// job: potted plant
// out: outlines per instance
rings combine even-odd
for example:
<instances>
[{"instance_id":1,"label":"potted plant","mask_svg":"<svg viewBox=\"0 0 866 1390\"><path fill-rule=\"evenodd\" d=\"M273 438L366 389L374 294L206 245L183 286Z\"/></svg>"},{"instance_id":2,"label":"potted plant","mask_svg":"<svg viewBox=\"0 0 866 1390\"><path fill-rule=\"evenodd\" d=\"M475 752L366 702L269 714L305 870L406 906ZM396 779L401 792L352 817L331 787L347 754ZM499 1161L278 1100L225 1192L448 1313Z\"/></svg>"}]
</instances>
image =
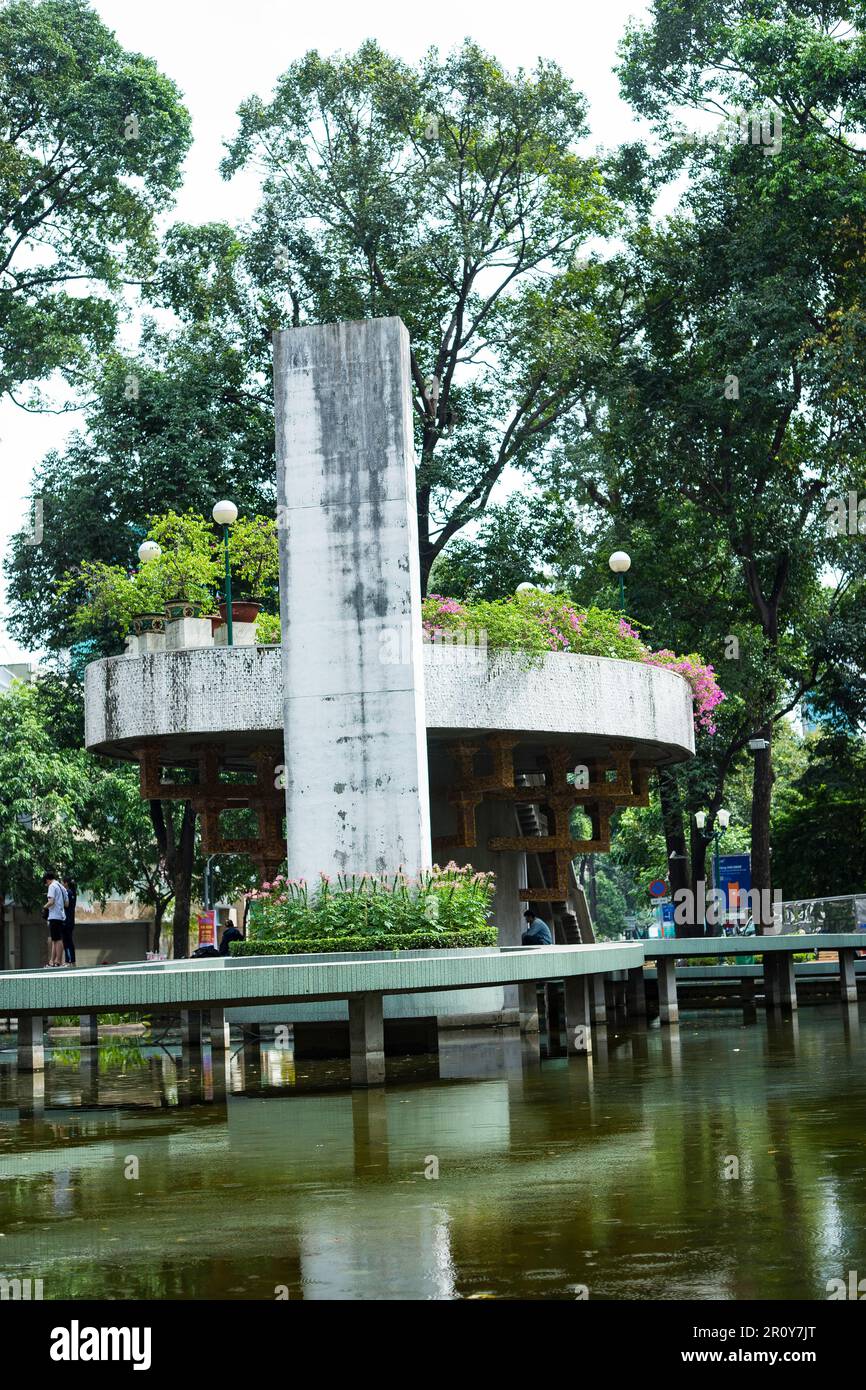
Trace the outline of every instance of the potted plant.
<instances>
[{"instance_id":1,"label":"potted plant","mask_svg":"<svg viewBox=\"0 0 866 1390\"><path fill-rule=\"evenodd\" d=\"M148 537L160 546L161 553L143 566L155 585L161 585L165 615L169 621L198 617L204 609L207 613L212 608L215 585L219 571L218 548L211 528L205 518L192 512L181 514L171 511L151 519Z\"/></svg>"},{"instance_id":2,"label":"potted plant","mask_svg":"<svg viewBox=\"0 0 866 1390\"><path fill-rule=\"evenodd\" d=\"M77 601L72 620L74 628L81 633L90 633L95 628L113 627L122 638L132 629L138 636L143 632L160 632L164 630L165 616L160 578L145 567L137 573L130 573L124 567L97 561L85 561L61 579L58 589L59 596L71 596Z\"/></svg>"},{"instance_id":3,"label":"potted plant","mask_svg":"<svg viewBox=\"0 0 866 1390\"><path fill-rule=\"evenodd\" d=\"M258 515L240 519L232 525L229 535L229 561L238 586L238 595L232 606L234 622L254 623L263 606L262 601L272 593L279 578L279 554L276 522L271 518ZM227 607L224 601L219 608L224 621L227 616Z\"/></svg>"}]
</instances>

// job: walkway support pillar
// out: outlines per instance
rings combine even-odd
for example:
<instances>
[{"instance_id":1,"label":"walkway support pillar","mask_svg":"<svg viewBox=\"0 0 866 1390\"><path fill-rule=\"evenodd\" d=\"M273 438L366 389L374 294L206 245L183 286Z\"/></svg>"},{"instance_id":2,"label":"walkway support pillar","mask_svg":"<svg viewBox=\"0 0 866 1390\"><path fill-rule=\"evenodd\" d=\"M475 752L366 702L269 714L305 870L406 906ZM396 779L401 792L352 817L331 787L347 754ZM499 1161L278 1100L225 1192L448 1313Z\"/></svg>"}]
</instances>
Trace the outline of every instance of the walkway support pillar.
<instances>
[{"instance_id":1,"label":"walkway support pillar","mask_svg":"<svg viewBox=\"0 0 866 1390\"><path fill-rule=\"evenodd\" d=\"M779 985L781 1006L786 1009L797 1010L798 1006L794 952L787 952L780 955L779 966Z\"/></svg>"},{"instance_id":2,"label":"walkway support pillar","mask_svg":"<svg viewBox=\"0 0 866 1390\"><path fill-rule=\"evenodd\" d=\"M200 1050L202 1043L202 1012L197 1009L186 1009L181 1011L181 1033L183 1049Z\"/></svg>"},{"instance_id":3,"label":"walkway support pillar","mask_svg":"<svg viewBox=\"0 0 866 1390\"><path fill-rule=\"evenodd\" d=\"M763 956L763 976L765 1003L767 1008L777 1007L779 1003L779 989L778 984L777 961L773 955L766 952Z\"/></svg>"},{"instance_id":4,"label":"walkway support pillar","mask_svg":"<svg viewBox=\"0 0 866 1390\"><path fill-rule=\"evenodd\" d=\"M384 1036L382 995L367 993L349 998L350 1050L351 1085L363 1086L384 1084L385 1078Z\"/></svg>"},{"instance_id":5,"label":"walkway support pillar","mask_svg":"<svg viewBox=\"0 0 866 1390\"><path fill-rule=\"evenodd\" d=\"M209 1026L211 1047L214 1052L219 1048L224 1051L230 1049L230 1027L223 1008L214 1008L209 1010Z\"/></svg>"},{"instance_id":6,"label":"walkway support pillar","mask_svg":"<svg viewBox=\"0 0 866 1390\"><path fill-rule=\"evenodd\" d=\"M645 981L643 967L628 970L626 986L627 1012L631 1018L646 1018L647 1012Z\"/></svg>"},{"instance_id":7,"label":"walkway support pillar","mask_svg":"<svg viewBox=\"0 0 866 1390\"><path fill-rule=\"evenodd\" d=\"M19 1014L18 1019L18 1058L17 1065L20 1072L41 1071L44 1067L44 1016L32 1014Z\"/></svg>"},{"instance_id":8,"label":"walkway support pillar","mask_svg":"<svg viewBox=\"0 0 866 1390\"><path fill-rule=\"evenodd\" d=\"M604 978L603 974L594 974L587 977L587 986L589 991L591 1020L595 1023L605 1023L607 1015L605 993Z\"/></svg>"},{"instance_id":9,"label":"walkway support pillar","mask_svg":"<svg viewBox=\"0 0 866 1390\"><path fill-rule=\"evenodd\" d=\"M261 1027L260 1023L250 1023L246 1022L242 1025L243 1037L243 1061L245 1069L249 1067L257 1069L261 1067L262 1057Z\"/></svg>"},{"instance_id":10,"label":"walkway support pillar","mask_svg":"<svg viewBox=\"0 0 866 1390\"><path fill-rule=\"evenodd\" d=\"M94 1013L80 1014L80 1047L98 1046L98 1015Z\"/></svg>"},{"instance_id":11,"label":"walkway support pillar","mask_svg":"<svg viewBox=\"0 0 866 1390\"><path fill-rule=\"evenodd\" d=\"M537 1034L539 1030L538 991L538 984L535 980L518 983L518 996L519 1026L521 1033L530 1033Z\"/></svg>"},{"instance_id":12,"label":"walkway support pillar","mask_svg":"<svg viewBox=\"0 0 866 1390\"><path fill-rule=\"evenodd\" d=\"M675 958L665 956L657 958L657 973L660 1023L666 1025L677 1023L679 1016Z\"/></svg>"},{"instance_id":13,"label":"walkway support pillar","mask_svg":"<svg viewBox=\"0 0 866 1390\"><path fill-rule=\"evenodd\" d=\"M592 1039L590 1021L590 1001L586 976L572 976L565 979L565 1020L567 1039L567 1050L569 1055L584 1055L592 1052Z\"/></svg>"},{"instance_id":14,"label":"walkway support pillar","mask_svg":"<svg viewBox=\"0 0 866 1390\"><path fill-rule=\"evenodd\" d=\"M838 953L840 972L840 990L842 1002L857 1003L857 986L855 968L855 953L853 949L840 949Z\"/></svg>"}]
</instances>

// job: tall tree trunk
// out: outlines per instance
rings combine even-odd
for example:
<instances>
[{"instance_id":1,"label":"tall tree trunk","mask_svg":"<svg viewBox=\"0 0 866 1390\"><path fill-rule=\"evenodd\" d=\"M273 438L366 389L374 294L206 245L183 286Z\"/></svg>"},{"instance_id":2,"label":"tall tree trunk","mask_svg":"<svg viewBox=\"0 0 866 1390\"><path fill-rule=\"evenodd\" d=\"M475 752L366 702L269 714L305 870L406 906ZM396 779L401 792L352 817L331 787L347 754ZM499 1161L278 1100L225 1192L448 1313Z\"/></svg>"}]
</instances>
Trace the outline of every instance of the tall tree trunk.
<instances>
[{"instance_id":1,"label":"tall tree trunk","mask_svg":"<svg viewBox=\"0 0 866 1390\"><path fill-rule=\"evenodd\" d=\"M172 804L168 803L168 813L160 800L151 800L150 805L151 817L161 856L165 864L166 875L173 888L174 905L173 922L173 952L176 959L187 957L189 950L189 925L191 901L191 882L193 870L197 814L190 802L183 803L180 833L176 835Z\"/></svg>"},{"instance_id":2,"label":"tall tree trunk","mask_svg":"<svg viewBox=\"0 0 866 1390\"><path fill-rule=\"evenodd\" d=\"M770 819L772 788L775 777L772 762L772 725L768 722L758 731L757 736L767 741L769 747L755 752L753 783L751 832L751 889L760 893L758 913L754 915L756 933L761 934L773 926L772 903L772 872L770 852Z\"/></svg>"},{"instance_id":3,"label":"tall tree trunk","mask_svg":"<svg viewBox=\"0 0 866 1390\"><path fill-rule=\"evenodd\" d=\"M172 898L159 899L155 905L155 914L152 932L152 942L151 949L156 955L159 952L163 922L165 911Z\"/></svg>"},{"instance_id":4,"label":"tall tree trunk","mask_svg":"<svg viewBox=\"0 0 866 1390\"><path fill-rule=\"evenodd\" d=\"M690 889L689 869L679 785L674 769L662 767L658 771L658 783L663 826L667 855L667 875L673 900L676 904L677 891ZM676 924L675 931L677 936L695 936L695 927L687 924Z\"/></svg>"}]
</instances>

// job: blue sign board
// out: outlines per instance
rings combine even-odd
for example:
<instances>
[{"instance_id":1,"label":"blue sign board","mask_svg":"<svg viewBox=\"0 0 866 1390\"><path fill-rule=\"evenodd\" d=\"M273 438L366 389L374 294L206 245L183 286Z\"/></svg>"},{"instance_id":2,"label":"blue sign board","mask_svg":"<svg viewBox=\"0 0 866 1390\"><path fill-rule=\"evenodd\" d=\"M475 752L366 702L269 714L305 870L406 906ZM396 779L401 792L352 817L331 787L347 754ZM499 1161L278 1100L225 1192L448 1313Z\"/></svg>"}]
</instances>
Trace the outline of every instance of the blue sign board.
<instances>
[{"instance_id":1,"label":"blue sign board","mask_svg":"<svg viewBox=\"0 0 866 1390\"><path fill-rule=\"evenodd\" d=\"M746 896L751 891L751 878L750 853L719 856L718 865L719 881L717 885L724 894L726 915L737 920L745 920L748 914L748 900Z\"/></svg>"}]
</instances>

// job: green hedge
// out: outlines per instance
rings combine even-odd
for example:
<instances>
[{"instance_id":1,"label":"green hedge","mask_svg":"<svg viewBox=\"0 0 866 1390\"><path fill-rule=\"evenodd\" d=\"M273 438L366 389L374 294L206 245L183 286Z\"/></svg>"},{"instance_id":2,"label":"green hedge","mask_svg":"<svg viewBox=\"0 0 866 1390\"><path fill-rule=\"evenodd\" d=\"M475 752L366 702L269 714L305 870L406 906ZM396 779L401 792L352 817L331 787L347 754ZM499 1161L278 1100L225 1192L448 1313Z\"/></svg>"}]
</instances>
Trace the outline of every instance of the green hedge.
<instances>
[{"instance_id":1,"label":"green hedge","mask_svg":"<svg viewBox=\"0 0 866 1390\"><path fill-rule=\"evenodd\" d=\"M304 953L317 953L494 947L498 944L496 927L486 927L446 933L427 932L395 933L314 937L288 936L261 938L232 943L229 950L232 956L285 955Z\"/></svg>"}]
</instances>

